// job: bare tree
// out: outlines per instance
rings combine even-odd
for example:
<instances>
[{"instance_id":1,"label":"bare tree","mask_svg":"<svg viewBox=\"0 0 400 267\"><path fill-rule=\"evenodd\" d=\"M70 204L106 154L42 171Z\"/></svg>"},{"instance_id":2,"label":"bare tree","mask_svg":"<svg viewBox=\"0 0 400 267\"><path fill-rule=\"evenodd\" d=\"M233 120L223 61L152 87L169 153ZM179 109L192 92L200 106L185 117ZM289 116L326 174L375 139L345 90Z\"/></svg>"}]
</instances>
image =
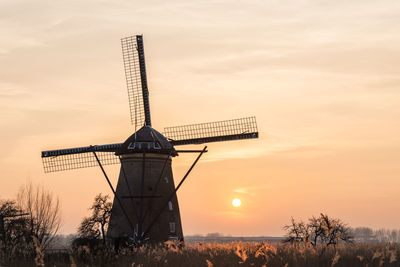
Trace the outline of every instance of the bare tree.
<instances>
[{"instance_id":1,"label":"bare tree","mask_svg":"<svg viewBox=\"0 0 400 267\"><path fill-rule=\"evenodd\" d=\"M332 218L325 214L321 213L319 218L318 218L321 224L322 231L321 238L322 242L328 245L335 245L339 243L339 241L343 241L348 242L352 241L353 237L351 235L351 229L344 223L339 219L335 218Z\"/></svg>"},{"instance_id":2,"label":"bare tree","mask_svg":"<svg viewBox=\"0 0 400 267\"><path fill-rule=\"evenodd\" d=\"M95 201L90 209L92 210L93 214L92 216L93 220L99 224L102 238L103 239L103 243L105 243L105 232L108 225L111 214L112 204L112 202L108 201L109 197L108 195L104 195L104 196L100 193L95 197Z\"/></svg>"},{"instance_id":3,"label":"bare tree","mask_svg":"<svg viewBox=\"0 0 400 267\"><path fill-rule=\"evenodd\" d=\"M310 218L309 219L309 223L308 223L310 231L310 237L311 235L310 242L312 246L316 246L320 238L321 240L324 234L324 230L322 222L320 219L313 216Z\"/></svg>"},{"instance_id":4,"label":"bare tree","mask_svg":"<svg viewBox=\"0 0 400 267\"><path fill-rule=\"evenodd\" d=\"M287 237L286 242L303 242L305 245L310 244L315 247L318 243L322 244L326 244L326 246L338 244L340 241L347 242L352 242L351 229L339 219L329 217L328 215L321 213L319 217L310 217L307 224L301 221L297 223L292 217L290 224L283 227L287 232Z\"/></svg>"},{"instance_id":5,"label":"bare tree","mask_svg":"<svg viewBox=\"0 0 400 267\"><path fill-rule=\"evenodd\" d=\"M99 230L96 224L98 224L90 217L85 217L82 221L78 229L78 234L80 238L93 239L98 239L100 236L101 235Z\"/></svg>"},{"instance_id":6,"label":"bare tree","mask_svg":"<svg viewBox=\"0 0 400 267\"><path fill-rule=\"evenodd\" d=\"M111 214L112 204L113 203L108 200L110 196L106 195L102 195L101 193L96 196L92 205L92 206L88 209L92 211L92 215L89 217L85 217L82 221L80 226L78 230L79 236L82 238L96 239L101 236L104 244L106 237L105 235L108 225Z\"/></svg>"},{"instance_id":7,"label":"bare tree","mask_svg":"<svg viewBox=\"0 0 400 267\"><path fill-rule=\"evenodd\" d=\"M54 238L60 227L61 221L61 215L59 199L43 187L38 185L34 186L31 182L21 187L17 195L17 200L18 206L22 208L22 210L28 213L28 222L27 229L30 235L36 237L40 242L42 249L47 248Z\"/></svg>"},{"instance_id":8,"label":"bare tree","mask_svg":"<svg viewBox=\"0 0 400 267\"><path fill-rule=\"evenodd\" d=\"M2 252L2 256L8 258L17 256L28 247L31 239L27 231L27 218L21 212L20 208L16 205L15 201L7 200L5 201L0 201L0 251Z\"/></svg>"},{"instance_id":9,"label":"bare tree","mask_svg":"<svg viewBox=\"0 0 400 267\"><path fill-rule=\"evenodd\" d=\"M301 242L306 243L309 241L310 237L310 232L309 225L304 223L303 221L297 222L295 221L293 217L291 219L291 224L287 225L286 225L282 228L287 231L287 238L286 242L295 243L299 243Z\"/></svg>"}]
</instances>

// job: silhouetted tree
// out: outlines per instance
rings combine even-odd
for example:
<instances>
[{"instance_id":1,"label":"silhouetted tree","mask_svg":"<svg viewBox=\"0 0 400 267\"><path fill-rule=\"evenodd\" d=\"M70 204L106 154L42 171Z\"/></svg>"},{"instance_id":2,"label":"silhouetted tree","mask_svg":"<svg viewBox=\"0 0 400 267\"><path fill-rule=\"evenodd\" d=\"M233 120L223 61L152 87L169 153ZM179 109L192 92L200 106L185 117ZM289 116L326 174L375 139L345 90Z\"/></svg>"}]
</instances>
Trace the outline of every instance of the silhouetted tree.
<instances>
[{"instance_id":1,"label":"silhouetted tree","mask_svg":"<svg viewBox=\"0 0 400 267\"><path fill-rule=\"evenodd\" d=\"M17 204L23 211L28 213L27 218L27 230L30 236L36 237L40 243L42 249L46 249L51 243L59 229L61 222L61 215L59 199L53 196L54 195L42 186L35 186L31 183L29 183L21 187L17 195Z\"/></svg>"},{"instance_id":2,"label":"silhouetted tree","mask_svg":"<svg viewBox=\"0 0 400 267\"><path fill-rule=\"evenodd\" d=\"M85 217L82 221L78 229L78 233L80 238L96 239L101 238L104 245L106 236L105 235L108 225L111 213L112 206L112 202L108 201L109 197L108 195L102 195L101 193L96 196L92 205L89 209L93 212L90 217Z\"/></svg>"},{"instance_id":3,"label":"silhouetted tree","mask_svg":"<svg viewBox=\"0 0 400 267\"><path fill-rule=\"evenodd\" d=\"M302 242L306 244L310 239L310 232L309 225L304 223L303 221L297 222L295 221L293 217L291 219L291 223L290 225L286 225L282 228L287 231L287 237L286 242L294 243L298 243Z\"/></svg>"},{"instance_id":4,"label":"silhouetted tree","mask_svg":"<svg viewBox=\"0 0 400 267\"><path fill-rule=\"evenodd\" d=\"M100 232L97 226L97 223L90 217L85 217L82 221L78 229L78 233L79 237L83 238L92 239L96 239L100 238Z\"/></svg>"},{"instance_id":5,"label":"silhouetted tree","mask_svg":"<svg viewBox=\"0 0 400 267\"><path fill-rule=\"evenodd\" d=\"M352 241L353 237L351 235L351 231L349 227L339 219L327 217L329 216L321 213L319 218L317 219L321 222L322 234L321 232L321 237L322 243L324 243L328 245L336 245L340 241L348 242Z\"/></svg>"},{"instance_id":6,"label":"silhouetted tree","mask_svg":"<svg viewBox=\"0 0 400 267\"><path fill-rule=\"evenodd\" d=\"M291 224L287 225L283 227L287 232L286 237L287 235L286 242L296 243L294 242L302 242L306 245L310 244L315 247L318 243L323 244L327 246L332 245L336 246L340 241L347 242L352 242L352 237L350 228L339 219L329 217L328 215L321 213L319 217L314 217L309 218L308 223L301 222L296 222L292 217Z\"/></svg>"},{"instance_id":7,"label":"silhouetted tree","mask_svg":"<svg viewBox=\"0 0 400 267\"><path fill-rule=\"evenodd\" d=\"M16 205L15 201L8 200L4 201L0 201L0 247L2 254L2 258L5 257L9 259L19 255L23 252L30 250L26 249L30 246L31 237L27 228L28 224L28 220L25 216L21 215L21 209Z\"/></svg>"}]
</instances>

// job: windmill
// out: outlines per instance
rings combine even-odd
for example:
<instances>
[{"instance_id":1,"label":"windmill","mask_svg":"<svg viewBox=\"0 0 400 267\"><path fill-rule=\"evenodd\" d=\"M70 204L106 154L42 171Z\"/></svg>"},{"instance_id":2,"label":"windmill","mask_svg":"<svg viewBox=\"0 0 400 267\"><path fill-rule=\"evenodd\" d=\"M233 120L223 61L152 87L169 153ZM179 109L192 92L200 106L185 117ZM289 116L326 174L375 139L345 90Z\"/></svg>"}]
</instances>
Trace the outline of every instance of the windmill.
<instances>
[{"instance_id":1,"label":"windmill","mask_svg":"<svg viewBox=\"0 0 400 267\"><path fill-rule=\"evenodd\" d=\"M258 138L258 132L255 117L249 117L237 119L164 128L163 134L152 128L143 41L142 34L121 39L123 57L128 93L131 121L135 128L135 132L122 143L107 144L56 150L48 150L41 153L45 173L81 168L99 166L105 177L114 195L114 200L108 229L107 237L116 240L128 240L132 239L138 243L148 239L152 242L161 242L167 240L183 240L183 235L178 202L176 193L202 155L206 151L207 146L200 150L180 150L175 148L185 145L234 140ZM198 153L198 156L177 186L175 187L170 160L181 153ZM121 164L116 190L112 185L102 165L109 164Z\"/></svg>"}]
</instances>

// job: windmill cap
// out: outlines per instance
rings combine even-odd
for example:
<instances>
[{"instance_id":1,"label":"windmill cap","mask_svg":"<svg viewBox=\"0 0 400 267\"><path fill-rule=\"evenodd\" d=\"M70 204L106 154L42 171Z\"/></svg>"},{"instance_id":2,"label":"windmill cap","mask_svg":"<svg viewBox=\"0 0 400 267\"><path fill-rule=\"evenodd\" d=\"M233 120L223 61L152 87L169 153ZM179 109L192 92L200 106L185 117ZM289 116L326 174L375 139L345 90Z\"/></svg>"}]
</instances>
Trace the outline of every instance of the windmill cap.
<instances>
[{"instance_id":1,"label":"windmill cap","mask_svg":"<svg viewBox=\"0 0 400 267\"><path fill-rule=\"evenodd\" d=\"M144 126L129 137L122 145L121 149L115 153L118 155L122 154L141 153L145 152L148 153L171 154L171 156L175 156L177 154L172 144L160 133L154 129L149 126Z\"/></svg>"}]
</instances>

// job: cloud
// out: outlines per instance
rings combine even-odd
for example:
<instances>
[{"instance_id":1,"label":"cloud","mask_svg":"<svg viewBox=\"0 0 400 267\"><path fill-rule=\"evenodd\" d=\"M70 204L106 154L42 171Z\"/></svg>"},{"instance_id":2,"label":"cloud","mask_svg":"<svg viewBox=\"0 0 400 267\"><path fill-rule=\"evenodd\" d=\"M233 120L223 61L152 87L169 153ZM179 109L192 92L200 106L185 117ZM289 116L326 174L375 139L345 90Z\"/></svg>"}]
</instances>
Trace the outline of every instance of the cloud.
<instances>
[{"instance_id":1,"label":"cloud","mask_svg":"<svg viewBox=\"0 0 400 267\"><path fill-rule=\"evenodd\" d=\"M262 190L271 188L272 187L268 184L264 184L262 185L257 185L253 186L245 187L238 188L233 190L234 193L244 194L246 195L255 196L257 192Z\"/></svg>"},{"instance_id":2,"label":"cloud","mask_svg":"<svg viewBox=\"0 0 400 267\"><path fill-rule=\"evenodd\" d=\"M18 84L13 83L1 82L0 83L0 100L1 98L5 98L16 97L25 96L29 95L29 93L28 89Z\"/></svg>"},{"instance_id":3,"label":"cloud","mask_svg":"<svg viewBox=\"0 0 400 267\"><path fill-rule=\"evenodd\" d=\"M218 143L211 143L209 146L209 150L213 152L202 161L207 162L212 162L235 159L245 159L258 158L267 155L273 156L280 155L301 157L308 156L314 157L319 155L333 152L332 148L327 144L324 144L323 141L319 140L314 136L314 140L303 134L299 134L296 136L286 133L281 130L276 131L273 129L260 129L260 138L238 141L233 144L229 145L224 142Z\"/></svg>"},{"instance_id":4,"label":"cloud","mask_svg":"<svg viewBox=\"0 0 400 267\"><path fill-rule=\"evenodd\" d=\"M46 44L40 40L36 38L27 36L22 36L22 33L20 34L13 32L12 34L10 30L10 32L2 33L3 37L0 38L0 56L3 55L10 53L13 50L18 48L33 47L46 46ZM1 25L1 22L0 27L6 27L8 26Z\"/></svg>"}]
</instances>

